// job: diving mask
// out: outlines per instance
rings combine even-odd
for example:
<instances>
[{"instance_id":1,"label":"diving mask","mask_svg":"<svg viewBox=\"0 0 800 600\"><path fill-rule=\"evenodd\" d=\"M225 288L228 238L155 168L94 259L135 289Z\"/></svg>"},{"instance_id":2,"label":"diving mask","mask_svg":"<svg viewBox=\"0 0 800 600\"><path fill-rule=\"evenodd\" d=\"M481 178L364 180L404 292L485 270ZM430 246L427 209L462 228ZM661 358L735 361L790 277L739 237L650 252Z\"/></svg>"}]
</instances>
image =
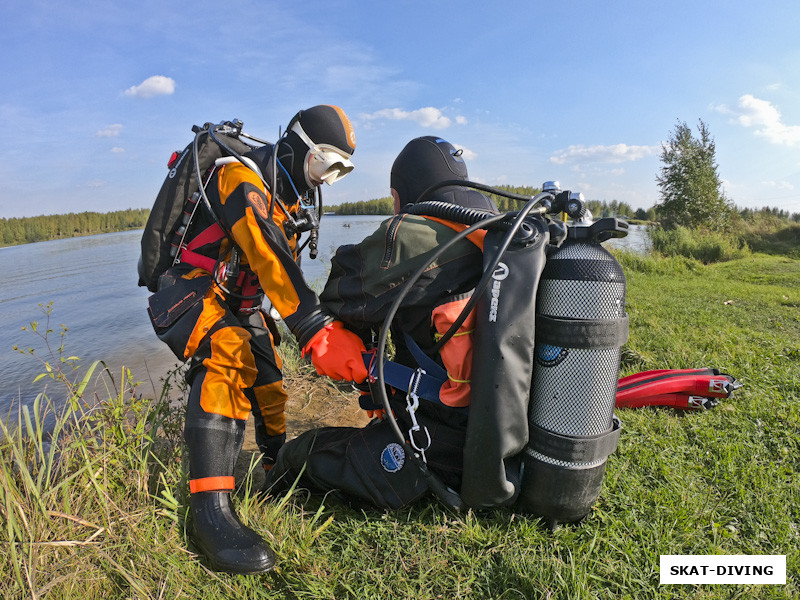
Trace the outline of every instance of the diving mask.
<instances>
[{"instance_id":1,"label":"diving mask","mask_svg":"<svg viewBox=\"0 0 800 600\"><path fill-rule=\"evenodd\" d=\"M342 178L354 169L354 165L350 159L350 155L335 147L327 144L316 144L305 132L299 122L295 122L291 128L309 148L304 164L304 175L309 185L316 186L324 183L332 184Z\"/></svg>"}]
</instances>

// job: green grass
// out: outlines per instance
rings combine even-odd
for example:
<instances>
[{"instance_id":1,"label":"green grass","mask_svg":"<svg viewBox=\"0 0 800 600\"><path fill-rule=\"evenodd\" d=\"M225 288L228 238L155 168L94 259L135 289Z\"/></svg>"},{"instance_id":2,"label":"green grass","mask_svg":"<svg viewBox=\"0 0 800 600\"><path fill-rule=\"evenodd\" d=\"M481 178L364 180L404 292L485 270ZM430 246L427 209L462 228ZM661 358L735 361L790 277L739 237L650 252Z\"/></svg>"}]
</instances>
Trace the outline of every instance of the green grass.
<instances>
[{"instance_id":1,"label":"green grass","mask_svg":"<svg viewBox=\"0 0 800 600\"><path fill-rule=\"evenodd\" d=\"M237 502L240 516L269 539L281 557L278 570L261 576L231 576L212 573L187 549L184 528L186 482L181 468L180 415L169 409L167 396L150 401L140 397L132 378L109 387L108 399L90 408L83 405L80 384L70 387L71 402L50 445L38 424L45 418L33 410L23 422L24 438L9 430L0 447L0 597L15 598L485 598L497 599L798 598L800 591L800 261L760 254L709 265L682 257L660 258L619 254L627 276L631 337L625 348L622 375L646 369L715 366L735 376L746 385L712 411L685 413L653 408L617 411L624 425L618 450L610 457L600 500L584 522L549 532L536 519L504 510L455 515L433 501L393 513L353 511L330 498L308 498L301 490L278 500L253 496L244 479ZM658 586L659 554L787 554L789 576L786 586Z\"/></svg>"}]
</instances>

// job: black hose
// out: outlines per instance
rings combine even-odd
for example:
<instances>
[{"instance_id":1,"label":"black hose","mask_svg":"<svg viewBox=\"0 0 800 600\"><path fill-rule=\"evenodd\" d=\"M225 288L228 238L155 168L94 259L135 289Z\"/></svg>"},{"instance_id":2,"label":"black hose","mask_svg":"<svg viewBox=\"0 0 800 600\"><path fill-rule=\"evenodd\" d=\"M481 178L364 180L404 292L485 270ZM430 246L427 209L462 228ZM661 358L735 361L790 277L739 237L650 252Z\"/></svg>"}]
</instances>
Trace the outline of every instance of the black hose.
<instances>
[{"instance_id":1,"label":"black hose","mask_svg":"<svg viewBox=\"0 0 800 600\"><path fill-rule=\"evenodd\" d=\"M438 201L427 201L407 205L401 212L414 215L429 216L440 218L454 222L470 225L497 213L487 210L470 208L448 202Z\"/></svg>"},{"instance_id":2,"label":"black hose","mask_svg":"<svg viewBox=\"0 0 800 600\"><path fill-rule=\"evenodd\" d=\"M197 132L193 141L193 156L195 171L198 187L204 202L212 218L230 240L233 245L231 252L232 260L236 252L238 247L235 243L232 233L224 224L222 220L216 213L206 193L201 170L199 160L198 145L200 136L204 133L210 136L212 140L226 150L232 152L232 150L220 142L213 133L214 126L210 126ZM223 291L231 297L240 300L256 300L263 296L261 294L251 295L245 295L237 294L228 290L223 282L218 280L216 267L211 275L214 281Z\"/></svg>"},{"instance_id":3,"label":"black hose","mask_svg":"<svg viewBox=\"0 0 800 600\"><path fill-rule=\"evenodd\" d=\"M527 215L534 211L537 205L554 196L548 193L541 193L531 198L527 198L527 202L524 208L518 212L501 214L503 218L491 224L495 226L504 225L509 229L489 266L484 272L471 297L449 329L439 339L431 350L436 353L447 343L458 330L465 320L487 286L496 267L517 232L522 226ZM485 216L492 213L478 209L471 209L444 202L423 202L411 205L407 208L418 207L412 214L433 216L457 222L472 224L479 215ZM542 215L550 206L541 206L537 212ZM437 185L428 189L437 189ZM513 219L509 224L508 219Z\"/></svg>"},{"instance_id":4,"label":"black hose","mask_svg":"<svg viewBox=\"0 0 800 600\"><path fill-rule=\"evenodd\" d=\"M455 186L472 188L523 202L527 202L531 200L530 196L523 195L499 189L483 184L466 180L445 180L431 186L422 192L415 202L422 202L434 191L443 187Z\"/></svg>"}]
</instances>

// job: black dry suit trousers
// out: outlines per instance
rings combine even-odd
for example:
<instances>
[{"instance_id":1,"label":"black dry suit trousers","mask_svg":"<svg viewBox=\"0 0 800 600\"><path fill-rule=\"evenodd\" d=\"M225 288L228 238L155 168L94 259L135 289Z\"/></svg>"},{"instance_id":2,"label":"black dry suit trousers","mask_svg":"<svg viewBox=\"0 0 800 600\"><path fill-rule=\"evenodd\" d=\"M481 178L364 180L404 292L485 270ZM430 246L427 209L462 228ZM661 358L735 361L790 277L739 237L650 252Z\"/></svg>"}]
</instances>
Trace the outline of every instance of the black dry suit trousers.
<instances>
[{"instance_id":1,"label":"black dry suit trousers","mask_svg":"<svg viewBox=\"0 0 800 600\"><path fill-rule=\"evenodd\" d=\"M389 422L376 419L363 428L327 427L307 431L285 445L279 453L274 468L269 472L267 482L273 494L279 493L298 481L298 486L317 493L333 492L344 500L356 506L372 506L384 509L399 509L425 496L429 489L420 471L406 454ZM456 490L460 488L463 450L467 419L467 411L421 400L416 415L420 427L427 427L432 443L425 453L428 467L448 485ZM411 425L405 402L394 398L391 402L401 430L407 432ZM414 439L424 440L426 436L417 434ZM398 393L397 397L404 400L405 394Z\"/></svg>"}]
</instances>

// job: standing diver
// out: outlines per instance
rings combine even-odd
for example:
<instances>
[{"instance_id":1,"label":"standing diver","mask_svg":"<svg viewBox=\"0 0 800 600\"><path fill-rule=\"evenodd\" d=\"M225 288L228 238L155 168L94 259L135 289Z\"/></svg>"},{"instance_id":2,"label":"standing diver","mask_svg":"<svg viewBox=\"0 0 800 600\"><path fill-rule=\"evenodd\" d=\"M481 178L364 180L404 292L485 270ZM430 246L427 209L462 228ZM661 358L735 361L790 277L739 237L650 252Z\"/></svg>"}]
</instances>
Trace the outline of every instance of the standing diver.
<instances>
[{"instance_id":1,"label":"standing diver","mask_svg":"<svg viewBox=\"0 0 800 600\"><path fill-rule=\"evenodd\" d=\"M333 184L352 170L355 135L349 119L341 108L322 104L296 113L278 142L257 147L232 160L219 161L205 187L208 203L192 220L175 265L160 276L157 293L151 299L151 316L157 334L181 360L191 361L186 379L190 385L184 435L188 449L191 522L189 536L214 569L236 573L255 573L270 570L277 562L273 551L257 533L240 522L229 499L234 486L234 465L243 443L246 419L253 413L256 426L256 440L268 469L285 440L285 407L287 395L282 383L281 360L275 350L274 324L260 306L265 295L321 374L337 379L363 381L367 374L362 360L363 342L323 309L316 294L306 284L296 258L299 233L292 228L289 214L297 214L300 198L325 182ZM162 314L154 314L153 306L169 306Z\"/></svg>"}]
</instances>

